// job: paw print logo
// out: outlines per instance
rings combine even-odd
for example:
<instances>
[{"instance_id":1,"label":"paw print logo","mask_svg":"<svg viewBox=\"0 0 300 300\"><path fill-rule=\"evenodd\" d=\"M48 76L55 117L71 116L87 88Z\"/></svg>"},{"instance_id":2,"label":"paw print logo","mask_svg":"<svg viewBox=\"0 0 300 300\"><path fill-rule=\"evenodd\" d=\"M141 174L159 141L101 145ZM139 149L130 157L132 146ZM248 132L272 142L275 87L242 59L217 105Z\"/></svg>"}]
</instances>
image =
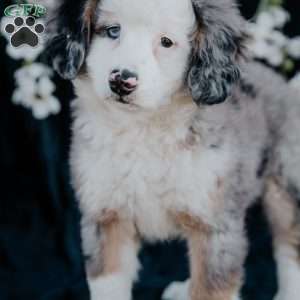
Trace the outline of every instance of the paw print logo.
<instances>
[{"instance_id":1,"label":"paw print logo","mask_svg":"<svg viewBox=\"0 0 300 300\"><path fill-rule=\"evenodd\" d=\"M10 39L12 47L18 47L23 45L27 45L33 47L37 46L39 42L39 35L43 33L45 29L44 25L40 23L35 24L37 23L36 22L35 18L30 16L26 18L18 17L15 18L13 23L11 23L7 24L4 30L10 35Z\"/></svg>"}]
</instances>

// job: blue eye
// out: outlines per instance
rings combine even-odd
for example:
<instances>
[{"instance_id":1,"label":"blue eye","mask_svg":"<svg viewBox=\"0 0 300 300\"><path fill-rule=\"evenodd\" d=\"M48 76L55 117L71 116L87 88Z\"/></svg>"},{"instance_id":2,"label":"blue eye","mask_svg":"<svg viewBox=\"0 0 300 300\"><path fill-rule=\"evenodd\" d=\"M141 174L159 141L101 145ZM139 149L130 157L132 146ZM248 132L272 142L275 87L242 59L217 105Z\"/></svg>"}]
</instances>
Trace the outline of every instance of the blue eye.
<instances>
[{"instance_id":1,"label":"blue eye","mask_svg":"<svg viewBox=\"0 0 300 300\"><path fill-rule=\"evenodd\" d=\"M119 25L115 25L113 26L107 27L106 29L106 33L109 38L114 39L118 39L120 36L121 31L121 27Z\"/></svg>"}]
</instances>

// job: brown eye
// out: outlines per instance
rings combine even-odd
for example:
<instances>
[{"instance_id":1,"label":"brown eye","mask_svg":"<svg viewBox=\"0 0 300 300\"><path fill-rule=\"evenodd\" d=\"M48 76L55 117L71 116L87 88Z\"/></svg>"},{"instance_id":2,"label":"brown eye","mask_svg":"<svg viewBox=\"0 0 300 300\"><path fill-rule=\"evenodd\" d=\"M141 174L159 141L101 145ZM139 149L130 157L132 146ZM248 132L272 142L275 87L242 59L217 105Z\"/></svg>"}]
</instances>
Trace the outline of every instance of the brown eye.
<instances>
[{"instance_id":1,"label":"brown eye","mask_svg":"<svg viewBox=\"0 0 300 300\"><path fill-rule=\"evenodd\" d=\"M161 40L161 45L166 48L171 48L174 44L172 40L166 37L162 37Z\"/></svg>"}]
</instances>

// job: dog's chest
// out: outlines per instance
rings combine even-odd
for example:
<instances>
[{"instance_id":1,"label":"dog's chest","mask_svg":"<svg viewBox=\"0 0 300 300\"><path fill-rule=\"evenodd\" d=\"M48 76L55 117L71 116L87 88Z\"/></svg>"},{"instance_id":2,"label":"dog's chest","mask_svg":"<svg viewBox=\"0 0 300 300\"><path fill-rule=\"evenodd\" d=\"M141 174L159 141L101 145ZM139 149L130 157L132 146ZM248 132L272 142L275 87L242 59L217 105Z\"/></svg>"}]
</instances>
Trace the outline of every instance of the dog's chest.
<instances>
[{"instance_id":1,"label":"dog's chest","mask_svg":"<svg viewBox=\"0 0 300 300\"><path fill-rule=\"evenodd\" d=\"M213 191L218 175L222 176L222 163L218 154L207 149L201 142L200 138L191 132L187 126L174 126L174 128L157 128L148 124L140 124L122 128L117 126L112 128L103 123L97 132L97 137L89 138L77 133L74 138L72 162L75 187L78 193L83 211L90 215L98 214L104 209L120 210L124 215L134 219L140 232L151 238L165 238L175 233L171 217L172 212L186 210L191 211L207 220L211 218L215 204L210 199L209 195Z\"/></svg>"}]
</instances>

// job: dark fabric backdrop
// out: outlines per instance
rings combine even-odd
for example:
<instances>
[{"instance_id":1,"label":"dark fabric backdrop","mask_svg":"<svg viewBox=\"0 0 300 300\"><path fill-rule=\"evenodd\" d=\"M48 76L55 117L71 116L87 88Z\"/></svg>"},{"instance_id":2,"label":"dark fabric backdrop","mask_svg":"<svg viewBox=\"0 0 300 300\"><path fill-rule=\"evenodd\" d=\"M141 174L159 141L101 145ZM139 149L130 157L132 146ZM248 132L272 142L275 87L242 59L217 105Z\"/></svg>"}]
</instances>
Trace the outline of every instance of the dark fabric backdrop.
<instances>
[{"instance_id":1,"label":"dark fabric backdrop","mask_svg":"<svg viewBox=\"0 0 300 300\"><path fill-rule=\"evenodd\" d=\"M56 94L61 99L62 111L59 115L40 121L35 120L26 109L12 104L11 97L14 86L13 72L21 63L11 60L5 53L5 39L0 37L0 243L0 300L84 300L89 298L80 246L79 223L79 214L72 190L69 183L68 154L70 139L70 100L73 96L71 84L56 77L57 89ZM250 252L246 264L246 281L243 291L246 300L271 300L276 290L276 270L273 262L270 235L260 206L255 206L250 210L247 222L248 233L251 244ZM185 245L181 241L157 245L146 245L141 252L140 258L144 268L141 272L139 281L134 288L134 300L159 300L164 287L173 280L184 280L188 275ZM294 35L299 33L299 19L300 6L299 1L289 0L286 7L292 12L292 21L287 27L287 32ZM242 0L241 8L246 17L250 18L256 9L257 1ZM2 12L9 1L0 1L0 11Z\"/></svg>"}]
</instances>

